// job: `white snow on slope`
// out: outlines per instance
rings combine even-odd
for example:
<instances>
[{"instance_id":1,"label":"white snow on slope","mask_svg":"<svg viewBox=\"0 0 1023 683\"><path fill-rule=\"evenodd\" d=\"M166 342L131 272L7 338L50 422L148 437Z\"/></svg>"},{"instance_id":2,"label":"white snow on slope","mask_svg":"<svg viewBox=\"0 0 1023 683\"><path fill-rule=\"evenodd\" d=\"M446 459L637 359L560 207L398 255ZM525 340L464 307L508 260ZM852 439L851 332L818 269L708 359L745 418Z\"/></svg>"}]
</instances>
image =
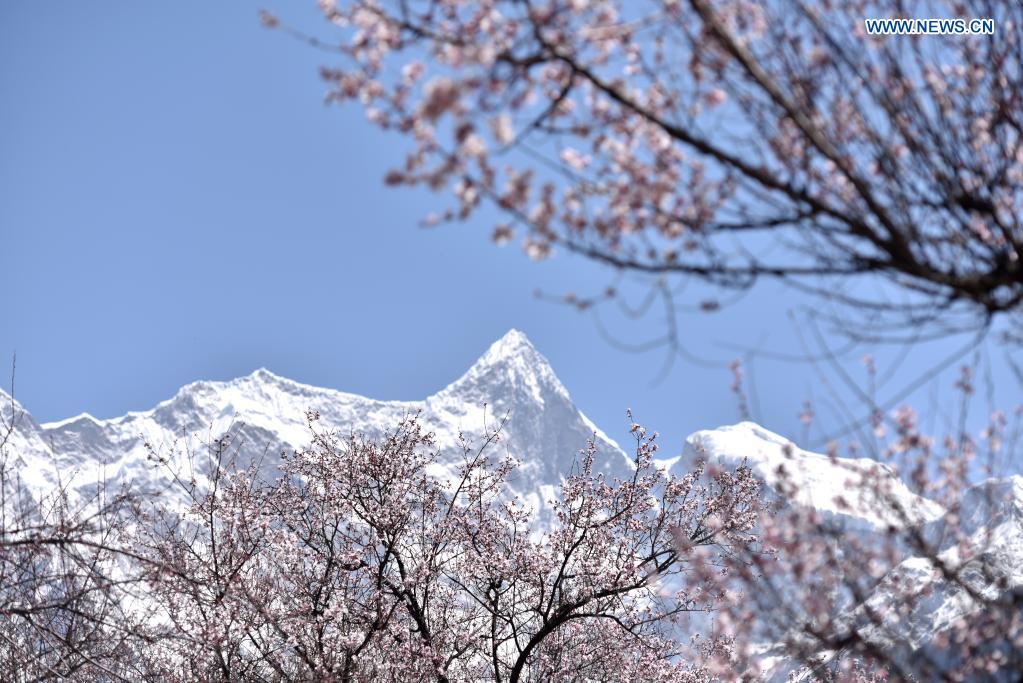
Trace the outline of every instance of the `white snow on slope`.
<instances>
[{"instance_id":1,"label":"white snow on slope","mask_svg":"<svg viewBox=\"0 0 1023 683\"><path fill-rule=\"evenodd\" d=\"M786 495L787 502L815 508L826 519L847 526L852 525L870 530L893 524L897 526L934 520L945 512L939 504L914 494L890 467L871 459L834 457L802 450L792 442L752 422L743 422L734 425L696 432L686 439L686 462L699 458L733 468L746 461L757 478L764 482L767 495ZM786 485L791 485L795 492L780 493ZM900 508L903 514L895 513Z\"/></svg>"},{"instance_id":2,"label":"white snow on slope","mask_svg":"<svg viewBox=\"0 0 1023 683\"><path fill-rule=\"evenodd\" d=\"M964 586L942 579L933 562L909 544L902 548L902 556L872 588L865 601L870 613L886 615L883 624L874 624L863 605L849 604L838 620L856 629L869 641L895 656L912 669L914 661L941 662L945 654L934 646L935 638L959 620L972 618L982 607L969 592L989 600L1023 589L1023 476L990 479L962 492L957 510L946 511L941 505L912 493L891 468L868 459L836 458L801 450L792 442L753 423L743 423L694 433L687 440L684 461L703 460L731 468L745 462L765 485L765 497L787 504L814 508L825 523L840 531L836 542L843 547L853 535L879 536L887 526L916 526L941 563L959 574ZM765 642L763 662L767 681L803 680L799 665L785 659L777 648ZM879 504L873 488L880 482L885 504ZM777 492L786 483L795 484L782 495ZM889 513L894 502L905 514ZM836 653L820 653L826 662ZM847 507L835 503L840 498L850 503Z\"/></svg>"},{"instance_id":3,"label":"white snow on slope","mask_svg":"<svg viewBox=\"0 0 1023 683\"><path fill-rule=\"evenodd\" d=\"M321 413L321 426L375 436L393 427L405 414L421 413L423 422L435 432L441 461L454 463L461 452L456 441L460 430L471 438L507 419L496 453L510 453L523 462L513 477L512 487L537 503L548 497L539 493L557 485L589 438L595 438L602 468L619 473L628 469L624 451L578 410L546 360L520 331L512 330L494 344L461 378L423 401L380 401L344 392L305 385L260 369L247 376L225 382L199 381L186 386L155 408L111 419L97 419L87 414L56 422L37 425L27 413L20 412L17 444L11 444L22 460L21 472L28 483L41 488L72 479L72 488L89 489L101 476L112 482L131 482L141 490L158 491L168 487L167 472L146 459L146 441L165 456L190 450L200 453L212 439L230 431L240 464L262 458L269 474L281 451L304 447L311 440L304 415L311 409ZM7 412L10 398L3 396Z\"/></svg>"},{"instance_id":4,"label":"white snow on slope","mask_svg":"<svg viewBox=\"0 0 1023 683\"><path fill-rule=\"evenodd\" d=\"M923 532L936 550L939 561L957 574L965 585L959 586L941 579L930 561L923 557L909 557L890 572L867 601L876 613L884 612L889 615L882 627L874 625L866 627L875 641L889 648L896 642L907 643L913 648L925 647L934 634L946 629L959 619L967 616L979 608L969 592L993 600L1000 594L1023 587L1023 477L1017 476L990 479L967 490L962 497L956 524L951 524L945 515L924 527ZM891 603L896 584L913 586L914 605L907 615L898 610L883 610L882 605Z\"/></svg>"}]
</instances>

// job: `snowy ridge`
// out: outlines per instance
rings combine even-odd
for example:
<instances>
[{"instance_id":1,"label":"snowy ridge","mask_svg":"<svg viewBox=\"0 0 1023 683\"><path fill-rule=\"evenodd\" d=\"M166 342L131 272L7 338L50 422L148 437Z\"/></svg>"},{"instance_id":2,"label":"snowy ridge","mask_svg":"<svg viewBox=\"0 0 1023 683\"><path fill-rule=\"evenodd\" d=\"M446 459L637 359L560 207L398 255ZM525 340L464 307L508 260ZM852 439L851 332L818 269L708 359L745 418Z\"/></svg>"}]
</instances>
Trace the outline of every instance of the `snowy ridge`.
<instances>
[{"instance_id":1,"label":"snowy ridge","mask_svg":"<svg viewBox=\"0 0 1023 683\"><path fill-rule=\"evenodd\" d=\"M745 460L758 478L764 482L767 495L777 498L786 483L795 487L795 494L785 494L787 502L815 508L828 520L849 529L875 530L890 525L902 526L908 523L917 524L934 520L946 512L939 504L914 494L888 465L869 458L851 458L833 457L803 450L787 439L752 422L742 422L735 425L695 432L686 439L686 454L690 461L699 458L735 468ZM882 482L885 502L878 502L873 483ZM900 516L892 510L894 504L904 513Z\"/></svg>"},{"instance_id":2,"label":"snowy ridge","mask_svg":"<svg viewBox=\"0 0 1023 683\"><path fill-rule=\"evenodd\" d=\"M103 420L87 414L39 425L20 409L18 436L10 450L20 455L25 481L41 489L71 479L73 489L88 490L101 479L128 483L148 492L162 491L170 484L166 473L146 459L145 442L169 457L203 449L210 440L230 432L239 464L261 459L269 473L279 452L303 447L311 440L304 415L311 409L320 412L323 426L375 435L386 431L405 415L419 413L427 427L436 432L438 451L453 462L460 453L456 442L460 430L471 438L507 419L498 448L523 461L513 481L516 491L540 504L550 496L540 494L557 484L588 439L596 439L600 463L607 471L624 472L628 462L621 448L580 412L546 360L522 333L513 329L492 345L461 378L422 401L380 401L331 389L309 386L276 375L265 369L227 382L200 381L189 384L154 408ZM11 401L4 395L8 413Z\"/></svg>"}]
</instances>

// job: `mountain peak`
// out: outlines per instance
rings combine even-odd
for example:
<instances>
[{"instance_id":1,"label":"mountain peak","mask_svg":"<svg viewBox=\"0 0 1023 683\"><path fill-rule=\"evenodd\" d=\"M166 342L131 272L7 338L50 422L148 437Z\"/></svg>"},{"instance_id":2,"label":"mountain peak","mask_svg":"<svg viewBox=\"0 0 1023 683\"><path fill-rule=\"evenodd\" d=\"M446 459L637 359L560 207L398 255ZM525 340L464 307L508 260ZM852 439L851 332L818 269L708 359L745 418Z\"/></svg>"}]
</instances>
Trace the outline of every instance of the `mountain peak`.
<instances>
[{"instance_id":1,"label":"mountain peak","mask_svg":"<svg viewBox=\"0 0 1023 683\"><path fill-rule=\"evenodd\" d=\"M465 374L440 393L444 394L469 392L473 395L484 396L488 401L502 395L510 395L523 391L534 400L543 403L546 396L557 395L568 400L568 394L554 372L548 360L536 349L524 333L513 328L490 346Z\"/></svg>"},{"instance_id":2,"label":"mountain peak","mask_svg":"<svg viewBox=\"0 0 1023 683\"><path fill-rule=\"evenodd\" d=\"M525 333L513 327L499 339L493 343L481 359L499 359L519 356L526 353L539 354Z\"/></svg>"},{"instance_id":3,"label":"mountain peak","mask_svg":"<svg viewBox=\"0 0 1023 683\"><path fill-rule=\"evenodd\" d=\"M277 385L283 382L291 382L291 380L276 374L264 367L260 367L245 377L240 379L249 381L255 384L264 385Z\"/></svg>"},{"instance_id":4,"label":"mountain peak","mask_svg":"<svg viewBox=\"0 0 1023 683\"><path fill-rule=\"evenodd\" d=\"M496 373L503 374L511 373L553 377L553 370L547 360L533 345L524 333L516 329L512 328L485 351L456 384L468 378Z\"/></svg>"}]
</instances>

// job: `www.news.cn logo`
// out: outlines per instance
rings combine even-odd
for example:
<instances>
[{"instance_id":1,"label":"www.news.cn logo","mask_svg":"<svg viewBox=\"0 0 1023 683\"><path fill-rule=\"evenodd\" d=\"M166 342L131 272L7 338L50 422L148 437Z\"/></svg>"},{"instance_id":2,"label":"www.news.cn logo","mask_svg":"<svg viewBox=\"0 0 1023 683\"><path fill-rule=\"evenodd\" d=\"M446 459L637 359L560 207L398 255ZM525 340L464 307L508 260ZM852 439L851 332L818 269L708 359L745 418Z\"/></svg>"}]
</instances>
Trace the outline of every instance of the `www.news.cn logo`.
<instances>
[{"instance_id":1,"label":"www.news.cn logo","mask_svg":"<svg viewBox=\"0 0 1023 683\"><path fill-rule=\"evenodd\" d=\"M868 35L992 35L994 31L994 19L973 19L955 18L953 19L864 19L865 28Z\"/></svg>"}]
</instances>

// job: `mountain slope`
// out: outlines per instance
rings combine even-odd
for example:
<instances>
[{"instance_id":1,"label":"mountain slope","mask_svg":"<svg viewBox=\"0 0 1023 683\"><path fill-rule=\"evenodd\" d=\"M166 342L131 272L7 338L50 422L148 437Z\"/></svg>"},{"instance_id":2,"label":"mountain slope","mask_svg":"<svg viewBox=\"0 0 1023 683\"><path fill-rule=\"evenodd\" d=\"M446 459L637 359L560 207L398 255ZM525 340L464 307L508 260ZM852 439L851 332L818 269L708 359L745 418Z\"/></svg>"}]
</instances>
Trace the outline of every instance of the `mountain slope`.
<instances>
[{"instance_id":1,"label":"mountain slope","mask_svg":"<svg viewBox=\"0 0 1023 683\"><path fill-rule=\"evenodd\" d=\"M1013 595L1023 589L1023 476L987 480L962 492L956 509L946 511L941 505L913 493L891 468L870 459L833 457L801 450L794 443L755 424L745 423L697 432L688 437L683 462L701 459L730 468L746 463L764 485L764 496L786 508L797 506L815 510L839 557L850 548L870 547L870 540L887 538L889 526L919 531L923 544L895 542L896 558L867 590L863 601L839 599L836 623L859 632L860 636L911 671L949 672L955 663L938 643L946 642L954 625L984 618L985 601L1012 605ZM791 661L777 642L799 631L787 632L766 632L761 661L767 681L810 680L800 663ZM781 585L780 594L802 600L808 598L797 586ZM955 580L946 580L936 568L935 559L955 574ZM819 652L820 662L832 661L836 652ZM1011 647L992 639L990 647ZM991 680L1011 680L1002 676Z\"/></svg>"},{"instance_id":2,"label":"mountain slope","mask_svg":"<svg viewBox=\"0 0 1023 683\"><path fill-rule=\"evenodd\" d=\"M498 341L458 380L422 401L378 401L353 394L297 383L262 369L228 382L196 381L152 409L102 421L87 414L56 422L37 425L27 413L20 414L16 442L10 445L23 461L21 469L30 485L51 487L59 478L79 490L88 490L104 477L111 482L131 482L139 489L151 491L165 490L169 483L167 472L146 458L146 442L162 455L180 458L185 450L200 453L212 439L230 432L238 463L247 463L261 458L269 471L281 451L304 447L310 439L305 416L310 409L320 412L322 426L374 436L393 427L404 415L420 413L425 424L436 433L441 462L453 462L461 453L456 439L461 431L471 438L507 419L497 451L512 454L524 463L511 481L517 493L540 502L548 497L588 439L595 438L601 464L607 471L625 472L628 463L622 450L579 411L545 359L522 333L513 329Z\"/></svg>"},{"instance_id":3,"label":"mountain slope","mask_svg":"<svg viewBox=\"0 0 1023 683\"><path fill-rule=\"evenodd\" d=\"M684 463L700 458L733 468L745 461L764 484L765 495L773 499L786 498L785 502L815 508L827 522L848 531L854 530L873 532L892 524L920 523L932 521L945 512L940 505L914 494L890 467L873 459L835 457L803 450L787 439L751 422L695 432L686 439ZM902 510L902 516L893 512L893 504ZM883 494L884 502L878 500L878 494Z\"/></svg>"}]
</instances>

